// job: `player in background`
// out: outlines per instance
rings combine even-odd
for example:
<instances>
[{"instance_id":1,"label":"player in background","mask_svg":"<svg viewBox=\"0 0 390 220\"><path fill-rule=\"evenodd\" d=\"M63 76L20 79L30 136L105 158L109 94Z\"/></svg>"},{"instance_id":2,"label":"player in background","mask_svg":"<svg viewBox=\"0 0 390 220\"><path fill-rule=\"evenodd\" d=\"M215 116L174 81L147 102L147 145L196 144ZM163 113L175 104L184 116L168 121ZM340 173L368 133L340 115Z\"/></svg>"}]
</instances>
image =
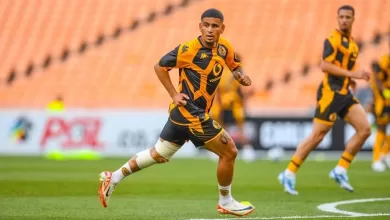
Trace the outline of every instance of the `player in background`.
<instances>
[{"instance_id":1,"label":"player in background","mask_svg":"<svg viewBox=\"0 0 390 220\"><path fill-rule=\"evenodd\" d=\"M374 74L371 81L371 85L373 96L373 104L372 111L375 117L375 121L377 129L376 139L373 148L373 153L372 170L378 172L383 172L386 168L386 164L390 169L390 157L389 150L390 140L390 136L386 136L386 128L390 121L390 52L381 57L378 64L374 65Z\"/></svg>"},{"instance_id":2,"label":"player in background","mask_svg":"<svg viewBox=\"0 0 390 220\"><path fill-rule=\"evenodd\" d=\"M348 181L347 171L356 154L359 152L364 143L371 133L369 122L368 123L366 112L348 88L352 78L370 80L370 73L363 70L355 70L355 63L358 55L359 49L355 41L351 36L352 24L353 26L355 12L353 6L345 5L339 8L337 14L339 29L333 31L324 43L323 56L320 66L324 74L324 78L318 89L317 101L317 105L311 134L300 143L286 170L279 174L278 179L283 186L285 191L293 195L297 195L298 193L295 188L296 178L297 171L311 151L320 143L332 127L337 117L352 125L356 132L348 142L336 167L330 171L329 175L331 179L335 180L341 187L351 192L354 190Z\"/></svg>"},{"instance_id":3,"label":"player in background","mask_svg":"<svg viewBox=\"0 0 390 220\"><path fill-rule=\"evenodd\" d=\"M235 139L242 147L242 158L244 161L251 162L256 159L255 151L253 147L250 143L244 131L245 119L246 121L245 102L246 100L251 94L247 92L244 92L240 84L234 78L230 71L226 70L223 74L220 83L211 111L214 119L218 121L226 130L235 126L234 135ZM236 53L237 59L241 60L241 57Z\"/></svg>"},{"instance_id":4,"label":"player in background","mask_svg":"<svg viewBox=\"0 0 390 220\"><path fill-rule=\"evenodd\" d=\"M147 150L138 153L115 172L104 171L100 175L101 185L99 189L100 198L103 206L106 207L112 192L125 177L155 164L168 162L188 139L197 147L201 146L219 156L219 161L217 171L217 177L219 188L219 200L216 210L222 214L231 214L239 216L246 215L254 211L254 206L237 202L231 195L231 187L237 149L229 134L215 121L210 117L209 112L225 65L231 70L234 77L241 85L251 86L251 79L243 73L241 61L236 58L230 42L220 36L225 29L223 13L216 9L208 9L201 16L201 20L199 24L200 36L188 42L181 44L161 58L154 68L157 76L173 100L169 107L169 118L166 123L155 146ZM169 73L174 68L179 69L179 84L177 91L173 85Z\"/></svg>"}]
</instances>

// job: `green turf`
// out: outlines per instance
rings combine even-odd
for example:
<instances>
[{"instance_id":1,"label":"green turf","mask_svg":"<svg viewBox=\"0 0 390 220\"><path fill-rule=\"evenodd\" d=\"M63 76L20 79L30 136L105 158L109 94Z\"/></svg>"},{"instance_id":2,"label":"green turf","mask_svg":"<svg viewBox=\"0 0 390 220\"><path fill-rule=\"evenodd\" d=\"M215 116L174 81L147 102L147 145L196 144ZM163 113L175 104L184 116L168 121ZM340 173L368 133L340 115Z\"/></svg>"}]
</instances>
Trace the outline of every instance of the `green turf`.
<instances>
[{"instance_id":1,"label":"green turf","mask_svg":"<svg viewBox=\"0 0 390 220\"><path fill-rule=\"evenodd\" d=\"M98 181L98 174L103 170L115 170L124 163L126 159L107 159L99 161L50 161L39 158L14 158L0 157L0 219L143 219L161 219L224 218L216 212L217 192L217 186L215 174L216 163L209 160L187 160L173 159L167 164L155 166L129 177L122 182L114 193L108 208L102 208L97 195ZM328 172L334 166L336 162L317 162L307 161L300 170L297 181L297 188L300 192L300 196L290 196L284 193L276 179L278 173L285 168L287 162L275 163L267 161L258 161L251 164L237 162L233 187L233 196L240 201L249 201L256 206L256 210L250 217L304 216L317 215L338 215L321 211L316 208L319 204L354 199L390 197L390 172L380 173L372 173L369 162L357 162L352 165L350 172L351 182L355 188L356 193L349 193L341 189L328 178ZM342 205L337 208L349 211L368 213L390 213L390 201ZM369 219L390 219L390 215L383 217L369 217ZM325 219L339 219L335 217Z\"/></svg>"}]
</instances>

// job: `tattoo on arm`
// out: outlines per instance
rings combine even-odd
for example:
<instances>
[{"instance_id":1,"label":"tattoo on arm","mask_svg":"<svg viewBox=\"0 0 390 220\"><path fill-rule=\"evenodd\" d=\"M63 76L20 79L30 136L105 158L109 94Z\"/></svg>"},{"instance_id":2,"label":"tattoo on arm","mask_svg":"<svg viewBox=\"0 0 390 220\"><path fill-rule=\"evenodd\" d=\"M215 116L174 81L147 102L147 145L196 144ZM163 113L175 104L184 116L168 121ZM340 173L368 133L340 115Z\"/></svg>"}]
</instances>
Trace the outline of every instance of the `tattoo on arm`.
<instances>
[{"instance_id":1,"label":"tattoo on arm","mask_svg":"<svg viewBox=\"0 0 390 220\"><path fill-rule=\"evenodd\" d=\"M232 73L235 79L238 80L238 74L243 74L243 71L241 67L240 67L236 68L236 69L232 71Z\"/></svg>"},{"instance_id":2,"label":"tattoo on arm","mask_svg":"<svg viewBox=\"0 0 390 220\"><path fill-rule=\"evenodd\" d=\"M223 132L219 139L222 144L227 145L231 140L230 136L225 132Z\"/></svg>"}]
</instances>

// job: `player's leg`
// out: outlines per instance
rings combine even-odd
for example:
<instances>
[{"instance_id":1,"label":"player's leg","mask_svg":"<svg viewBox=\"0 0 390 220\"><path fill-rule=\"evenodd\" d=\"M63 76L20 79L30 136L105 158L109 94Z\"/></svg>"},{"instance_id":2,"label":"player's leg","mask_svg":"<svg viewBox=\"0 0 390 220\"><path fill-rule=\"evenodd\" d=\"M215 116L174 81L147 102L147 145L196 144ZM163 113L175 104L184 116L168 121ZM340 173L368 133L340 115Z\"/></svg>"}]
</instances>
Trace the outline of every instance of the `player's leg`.
<instances>
[{"instance_id":1,"label":"player's leg","mask_svg":"<svg viewBox=\"0 0 390 220\"><path fill-rule=\"evenodd\" d=\"M382 161L382 156L383 148L385 148L386 130L386 124L384 124L378 123L378 120L377 119L377 123L376 128L377 126L375 142L373 147L373 151L372 166L373 171L377 172L381 172L385 171L385 165Z\"/></svg>"},{"instance_id":2,"label":"player's leg","mask_svg":"<svg viewBox=\"0 0 390 220\"><path fill-rule=\"evenodd\" d=\"M233 198L231 192L231 188L233 177L235 161L238 151L233 140L227 132L223 130L217 137L204 145L205 148L219 156L219 160L217 170L217 176L219 188L219 194L218 211L223 214L232 214L240 216L246 215L254 211L254 207L250 205L245 205L238 202Z\"/></svg>"},{"instance_id":3,"label":"player's leg","mask_svg":"<svg viewBox=\"0 0 390 220\"><path fill-rule=\"evenodd\" d=\"M142 151L138 153L134 156L122 166L114 172L105 171L100 174L100 187L98 191L100 198L103 207L107 207L108 203L113 191L119 183L121 181L126 177L134 173L151 166L155 164L166 163L180 148L184 144L185 140L182 132L179 127L168 120L163 129L160 135L160 138L157 142L152 148Z\"/></svg>"},{"instance_id":4,"label":"player's leg","mask_svg":"<svg viewBox=\"0 0 390 220\"><path fill-rule=\"evenodd\" d=\"M285 171L279 174L278 178L280 182L284 187L285 191L292 195L296 195L299 193L295 190L296 174L298 170L312 150L317 147L322 140L332 127L332 123L327 121L322 121L316 118L315 118L313 122L313 126L312 131L309 136L308 136L298 145L297 149L292 158Z\"/></svg>"},{"instance_id":5,"label":"player's leg","mask_svg":"<svg viewBox=\"0 0 390 220\"><path fill-rule=\"evenodd\" d=\"M377 129L377 131L375 141L372 152L373 156L372 161L372 167L373 171L378 172L382 172L385 170L385 166L381 159L381 153L385 142L386 134L386 119L383 115L384 111L384 103L383 99L377 98L376 97L373 107L372 111L375 116L375 121Z\"/></svg>"},{"instance_id":6,"label":"player's leg","mask_svg":"<svg viewBox=\"0 0 390 220\"><path fill-rule=\"evenodd\" d=\"M382 154L384 158L383 159L384 162L388 169L389 167L390 169L390 135L387 135L385 144L384 145L382 149Z\"/></svg>"},{"instance_id":7,"label":"player's leg","mask_svg":"<svg viewBox=\"0 0 390 220\"><path fill-rule=\"evenodd\" d=\"M331 178L335 180L341 187L353 193L353 187L349 183L347 173L348 168L356 155L361 149L364 143L370 135L371 133L369 122L368 122L366 113L361 105L354 99L355 103L351 103L345 107L348 108L348 112L345 115L344 120L353 126L356 132L347 143L345 150L342 155L336 167L329 174ZM342 113L339 115L342 117Z\"/></svg>"},{"instance_id":8,"label":"player's leg","mask_svg":"<svg viewBox=\"0 0 390 220\"><path fill-rule=\"evenodd\" d=\"M283 185L285 191L290 194L297 195L298 193L295 188L296 180L296 174L299 168L302 164L311 151L321 142L327 133L328 133L337 117L338 105L336 98L336 93L332 91L323 89L321 85L318 90L317 99L317 106L315 112L315 116L313 122L312 132L299 144L296 151L287 167L285 171L281 172L278 177L279 182Z\"/></svg>"},{"instance_id":9,"label":"player's leg","mask_svg":"<svg viewBox=\"0 0 390 220\"><path fill-rule=\"evenodd\" d=\"M387 135L385 143L382 147L381 151L381 155L382 161L389 169L390 167L390 151L389 153L390 147L390 135ZM384 118L385 128L389 125L390 121L390 106L386 106L384 109L385 116Z\"/></svg>"},{"instance_id":10,"label":"player's leg","mask_svg":"<svg viewBox=\"0 0 390 220\"><path fill-rule=\"evenodd\" d=\"M245 112L244 107L240 104L235 104L235 105L232 112L234 120L238 130L238 139L242 147L242 158L244 161L251 162L255 160L256 158L255 152L254 148L250 143L247 136L244 131L245 117Z\"/></svg>"},{"instance_id":11,"label":"player's leg","mask_svg":"<svg viewBox=\"0 0 390 220\"><path fill-rule=\"evenodd\" d=\"M210 118L201 124L203 133L199 133L191 132L195 129L190 128L190 140L197 146L204 146L204 148L216 154L219 158L217 170L217 176L219 188L219 200L217 210L223 214L231 214L241 216L246 215L254 211L254 207L251 205L245 205L240 203L233 199L231 192L231 188L234 170L234 166L238 151L233 140L227 132L215 121ZM198 131L200 126L195 126Z\"/></svg>"}]
</instances>

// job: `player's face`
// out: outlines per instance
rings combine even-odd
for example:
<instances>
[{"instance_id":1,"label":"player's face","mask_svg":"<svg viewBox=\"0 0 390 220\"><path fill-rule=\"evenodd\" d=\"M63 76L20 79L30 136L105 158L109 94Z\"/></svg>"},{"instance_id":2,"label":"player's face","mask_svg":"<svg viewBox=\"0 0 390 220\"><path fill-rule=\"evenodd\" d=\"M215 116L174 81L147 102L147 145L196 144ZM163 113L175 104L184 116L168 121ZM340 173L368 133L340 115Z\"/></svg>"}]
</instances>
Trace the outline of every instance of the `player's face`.
<instances>
[{"instance_id":1,"label":"player's face","mask_svg":"<svg viewBox=\"0 0 390 220\"><path fill-rule=\"evenodd\" d=\"M213 17L207 18L207 17L202 19L201 23L199 24L199 28L202 34L202 39L205 44L210 47L213 47L218 41L220 36L223 32L225 27L220 18L211 18Z\"/></svg>"},{"instance_id":2,"label":"player's face","mask_svg":"<svg viewBox=\"0 0 390 220\"><path fill-rule=\"evenodd\" d=\"M354 16L352 11L351 10L347 10L343 9L339 11L338 15L338 19L339 27L341 31L346 33L350 33L351 29L352 29L352 25L354 21Z\"/></svg>"}]
</instances>

